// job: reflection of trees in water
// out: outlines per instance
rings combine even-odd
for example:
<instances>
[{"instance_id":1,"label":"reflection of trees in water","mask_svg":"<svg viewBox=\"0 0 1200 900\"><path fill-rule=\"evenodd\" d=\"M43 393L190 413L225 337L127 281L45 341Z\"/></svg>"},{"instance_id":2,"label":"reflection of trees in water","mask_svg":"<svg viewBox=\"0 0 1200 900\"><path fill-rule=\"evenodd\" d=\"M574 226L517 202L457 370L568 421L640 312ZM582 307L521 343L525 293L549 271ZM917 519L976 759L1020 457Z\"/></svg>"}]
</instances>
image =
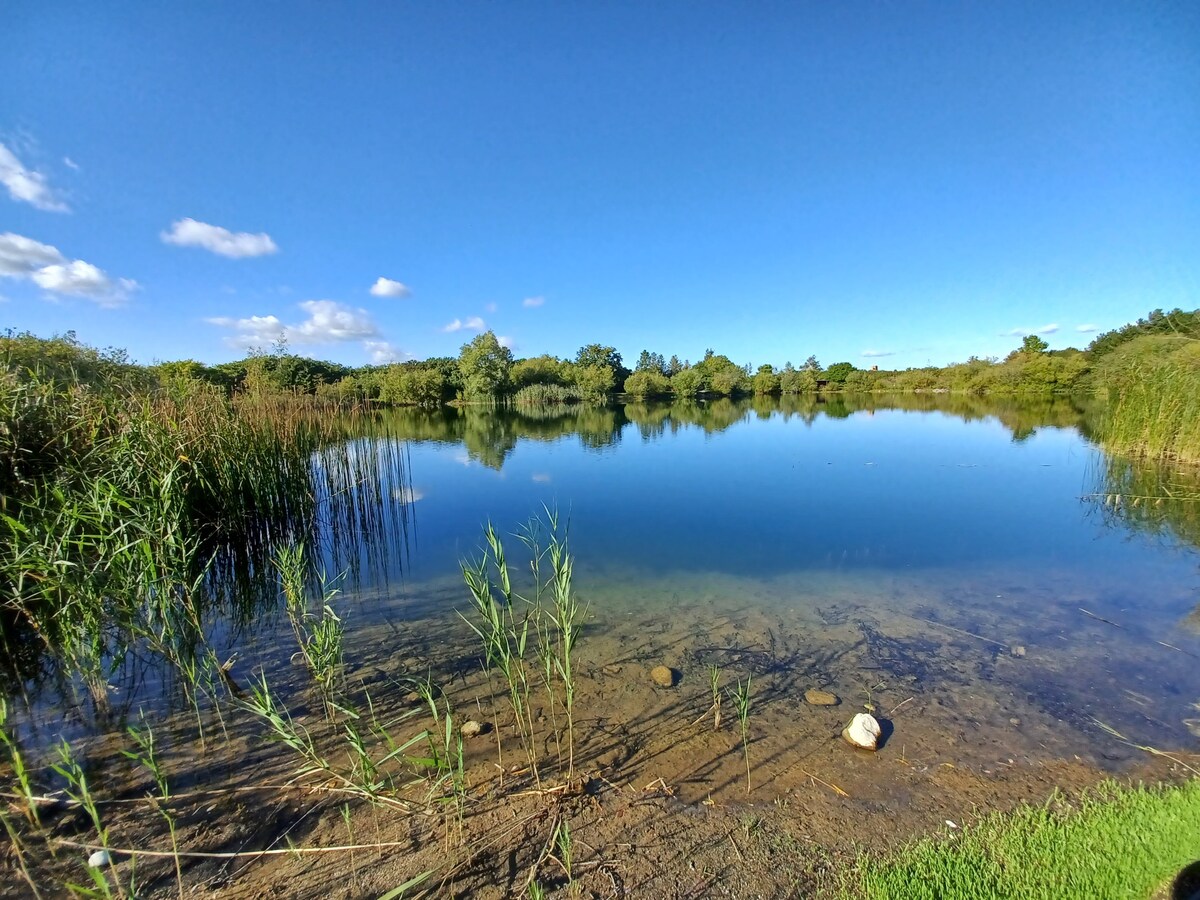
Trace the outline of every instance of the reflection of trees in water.
<instances>
[{"instance_id":1,"label":"reflection of trees in water","mask_svg":"<svg viewBox=\"0 0 1200 900\"><path fill-rule=\"evenodd\" d=\"M1170 535L1200 549L1200 471L1169 466L1165 464L1106 456L1101 458L1092 476L1092 489L1085 499L1106 524L1158 535Z\"/></svg>"},{"instance_id":2,"label":"reflection of trees in water","mask_svg":"<svg viewBox=\"0 0 1200 900\"><path fill-rule=\"evenodd\" d=\"M709 434L721 432L753 415L761 421L780 414L787 420L797 417L809 425L819 417L847 418L856 414L895 409L916 412L942 412L968 421L995 418L1011 431L1014 440L1024 440L1042 426L1072 427L1081 425L1081 413L1068 399L1047 397L1028 399L983 397L963 394L904 394L892 395L839 393L827 395L799 394L733 399L727 397L679 399L674 402L638 402L620 406L593 404L559 404L516 408L483 406L448 407L434 410L406 407L382 411L377 424L380 435L398 439L461 444L472 459L498 470L520 440L550 441L574 434L587 449L602 449L618 443L627 424L635 424L644 442L689 428L699 428Z\"/></svg>"},{"instance_id":3,"label":"reflection of trees in water","mask_svg":"<svg viewBox=\"0 0 1200 900\"><path fill-rule=\"evenodd\" d=\"M1173 467L1164 463L1103 456L1095 469L1092 480L1092 490L1084 499L1107 526L1124 530L1134 530L1174 539L1200 549L1200 469ZM1200 604L1181 621L1182 626L1200 634Z\"/></svg>"}]
</instances>

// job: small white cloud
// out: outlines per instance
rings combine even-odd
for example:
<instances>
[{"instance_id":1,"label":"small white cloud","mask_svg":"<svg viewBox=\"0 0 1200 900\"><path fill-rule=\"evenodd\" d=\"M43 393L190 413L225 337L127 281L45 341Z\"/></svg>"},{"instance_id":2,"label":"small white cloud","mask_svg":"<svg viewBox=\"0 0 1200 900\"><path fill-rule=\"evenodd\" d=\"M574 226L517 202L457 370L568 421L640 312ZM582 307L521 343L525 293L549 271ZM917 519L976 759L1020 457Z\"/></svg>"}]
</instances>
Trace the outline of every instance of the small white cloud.
<instances>
[{"instance_id":1,"label":"small white cloud","mask_svg":"<svg viewBox=\"0 0 1200 900\"><path fill-rule=\"evenodd\" d=\"M68 156L63 156L63 163L69 168L75 171L80 171L81 167Z\"/></svg>"},{"instance_id":2,"label":"small white cloud","mask_svg":"<svg viewBox=\"0 0 1200 900\"><path fill-rule=\"evenodd\" d=\"M414 503L422 499L426 496L424 492L418 489L406 486L393 489L392 494L393 498L400 502L409 504Z\"/></svg>"},{"instance_id":3,"label":"small white cloud","mask_svg":"<svg viewBox=\"0 0 1200 900\"><path fill-rule=\"evenodd\" d=\"M523 306L527 308L534 308L542 306L545 302L545 298L542 296L537 296L533 297L528 297L523 300Z\"/></svg>"},{"instance_id":4,"label":"small white cloud","mask_svg":"<svg viewBox=\"0 0 1200 900\"><path fill-rule=\"evenodd\" d=\"M534 483L550 483L552 480L552 476L547 473L533 473L531 478Z\"/></svg>"},{"instance_id":5,"label":"small white cloud","mask_svg":"<svg viewBox=\"0 0 1200 900\"><path fill-rule=\"evenodd\" d=\"M411 295L411 289L399 281L380 276L370 289L370 294L377 297L398 298L403 298Z\"/></svg>"},{"instance_id":6,"label":"small white cloud","mask_svg":"<svg viewBox=\"0 0 1200 900\"><path fill-rule=\"evenodd\" d=\"M491 302L485 305L485 311L490 313L494 313L498 311L498 306L496 302Z\"/></svg>"},{"instance_id":7,"label":"small white cloud","mask_svg":"<svg viewBox=\"0 0 1200 900\"><path fill-rule=\"evenodd\" d=\"M1023 337L1033 332L1028 329L1020 328L1015 328L1005 332L1000 333L1000 336L1008 336Z\"/></svg>"},{"instance_id":8,"label":"small white cloud","mask_svg":"<svg viewBox=\"0 0 1200 900\"><path fill-rule=\"evenodd\" d=\"M216 254L232 258L255 257L277 253L278 247L267 233L232 232L225 228L197 221L191 218L183 218L173 223L170 230L159 233L164 243L176 245L200 247Z\"/></svg>"},{"instance_id":9,"label":"small white cloud","mask_svg":"<svg viewBox=\"0 0 1200 900\"><path fill-rule=\"evenodd\" d=\"M284 340L290 345L313 345L361 341L378 343L378 327L366 310L352 308L331 300L308 300L297 305L308 314L307 318L295 324L286 324L275 315L257 316L235 319L228 317L209 318L204 320L210 324L229 329L232 333L225 338L230 346L246 349L264 346L280 339Z\"/></svg>"},{"instance_id":10,"label":"small white cloud","mask_svg":"<svg viewBox=\"0 0 1200 900\"><path fill-rule=\"evenodd\" d=\"M867 349L861 352L861 356L867 358L876 358L892 356L896 354L896 351Z\"/></svg>"},{"instance_id":11,"label":"small white cloud","mask_svg":"<svg viewBox=\"0 0 1200 900\"><path fill-rule=\"evenodd\" d=\"M486 326L485 322L481 317L474 316L469 318L464 322L456 318L441 329L443 332L450 333L456 332L465 329L484 330Z\"/></svg>"},{"instance_id":12,"label":"small white cloud","mask_svg":"<svg viewBox=\"0 0 1200 900\"><path fill-rule=\"evenodd\" d=\"M1076 332L1087 333L1098 331L1098 325L1091 323L1082 324L1075 327Z\"/></svg>"},{"instance_id":13,"label":"small white cloud","mask_svg":"<svg viewBox=\"0 0 1200 900\"><path fill-rule=\"evenodd\" d=\"M500 346L510 349L515 349L515 340L511 337L502 335L497 337L497 340Z\"/></svg>"},{"instance_id":14,"label":"small white cloud","mask_svg":"<svg viewBox=\"0 0 1200 900\"><path fill-rule=\"evenodd\" d=\"M363 345L373 364L386 364L400 361L408 355L394 346L390 342L379 340L364 340Z\"/></svg>"},{"instance_id":15,"label":"small white cloud","mask_svg":"<svg viewBox=\"0 0 1200 900\"><path fill-rule=\"evenodd\" d=\"M27 203L42 211L63 212L70 211L68 206L49 185L46 177L43 173L25 168L12 150L4 144L0 142L0 184L4 185L13 200Z\"/></svg>"},{"instance_id":16,"label":"small white cloud","mask_svg":"<svg viewBox=\"0 0 1200 900\"><path fill-rule=\"evenodd\" d=\"M138 288L137 283L130 278L113 279L98 267L82 260L69 260L55 247L10 232L0 235L0 276L16 278L28 278L44 290L57 294L83 296L105 306L116 306L124 302L129 292Z\"/></svg>"},{"instance_id":17,"label":"small white cloud","mask_svg":"<svg viewBox=\"0 0 1200 900\"><path fill-rule=\"evenodd\" d=\"M1051 323L1035 330L1035 333L1040 334L1053 334L1059 330L1059 325L1056 323Z\"/></svg>"}]
</instances>

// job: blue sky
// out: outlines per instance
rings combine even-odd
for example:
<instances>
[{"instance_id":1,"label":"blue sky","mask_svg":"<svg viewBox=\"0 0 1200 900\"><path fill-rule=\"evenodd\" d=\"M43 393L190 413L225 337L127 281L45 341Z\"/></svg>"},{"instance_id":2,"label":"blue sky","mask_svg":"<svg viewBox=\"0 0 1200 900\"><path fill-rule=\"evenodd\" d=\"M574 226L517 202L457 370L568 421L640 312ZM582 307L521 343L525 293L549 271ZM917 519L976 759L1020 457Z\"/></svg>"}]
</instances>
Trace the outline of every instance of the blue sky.
<instances>
[{"instance_id":1,"label":"blue sky","mask_svg":"<svg viewBox=\"0 0 1200 900\"><path fill-rule=\"evenodd\" d=\"M697 360L709 346L739 362L838 361L893 368L1004 354L1037 330L1055 347L1076 345L1158 307L1200 307L1200 3L392 3L81 3L16 0L5 5L5 47L0 62L0 322L44 335L73 328L88 344L125 346L136 359L230 360L284 332L293 352L347 363L452 354L482 326L508 338L518 355L572 355L584 343L613 344L631 363L642 348Z\"/></svg>"}]
</instances>

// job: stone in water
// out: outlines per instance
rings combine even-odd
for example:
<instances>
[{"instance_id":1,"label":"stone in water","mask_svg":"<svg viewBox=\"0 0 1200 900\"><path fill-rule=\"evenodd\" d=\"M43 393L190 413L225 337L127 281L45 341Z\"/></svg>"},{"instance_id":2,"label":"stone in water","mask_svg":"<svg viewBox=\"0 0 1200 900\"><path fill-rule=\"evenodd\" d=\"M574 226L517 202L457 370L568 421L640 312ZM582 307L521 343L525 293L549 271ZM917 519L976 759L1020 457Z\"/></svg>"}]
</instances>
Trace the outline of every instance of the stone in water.
<instances>
[{"instance_id":1,"label":"stone in water","mask_svg":"<svg viewBox=\"0 0 1200 900\"><path fill-rule=\"evenodd\" d=\"M840 702L838 697L833 693L828 691L817 689L810 689L805 692L804 696L807 703L817 706L832 706L836 705Z\"/></svg>"},{"instance_id":2,"label":"stone in water","mask_svg":"<svg viewBox=\"0 0 1200 900\"><path fill-rule=\"evenodd\" d=\"M853 718L850 724L843 730L842 735L845 740L853 746L872 751L877 749L878 740L881 734L881 728L878 722L872 715L865 713L858 713Z\"/></svg>"}]
</instances>

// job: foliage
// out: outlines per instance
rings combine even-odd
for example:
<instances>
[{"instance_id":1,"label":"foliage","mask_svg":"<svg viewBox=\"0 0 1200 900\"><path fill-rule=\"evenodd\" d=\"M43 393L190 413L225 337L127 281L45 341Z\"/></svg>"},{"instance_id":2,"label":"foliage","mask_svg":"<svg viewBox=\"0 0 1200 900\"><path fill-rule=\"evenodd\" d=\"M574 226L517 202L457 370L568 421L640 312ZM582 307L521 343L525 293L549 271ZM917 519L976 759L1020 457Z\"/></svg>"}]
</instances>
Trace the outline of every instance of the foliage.
<instances>
[{"instance_id":1,"label":"foliage","mask_svg":"<svg viewBox=\"0 0 1200 900\"><path fill-rule=\"evenodd\" d=\"M608 365L591 364L587 365L575 364L572 375L574 386L582 398L590 400L601 400L614 390L617 380L614 368Z\"/></svg>"},{"instance_id":2,"label":"foliage","mask_svg":"<svg viewBox=\"0 0 1200 900\"><path fill-rule=\"evenodd\" d=\"M855 366L848 362L840 362L830 365L822 374L823 379L835 385L840 385L844 384L851 372L855 371Z\"/></svg>"},{"instance_id":3,"label":"foliage","mask_svg":"<svg viewBox=\"0 0 1200 900\"><path fill-rule=\"evenodd\" d=\"M704 376L696 367L682 369L671 378L671 388L679 397L694 397L704 388Z\"/></svg>"},{"instance_id":4,"label":"foliage","mask_svg":"<svg viewBox=\"0 0 1200 900\"><path fill-rule=\"evenodd\" d=\"M1190 461L1200 461L1200 340L1177 335L1139 335L1103 357L1092 375L1094 389L1105 403L1095 427L1096 434L1108 448L1123 453L1183 459Z\"/></svg>"},{"instance_id":5,"label":"foliage","mask_svg":"<svg viewBox=\"0 0 1200 900\"><path fill-rule=\"evenodd\" d=\"M511 401L517 406L531 406L565 404L577 402L581 399L580 393L576 388L554 383L533 383L519 389Z\"/></svg>"},{"instance_id":6,"label":"foliage","mask_svg":"<svg viewBox=\"0 0 1200 900\"><path fill-rule=\"evenodd\" d=\"M671 390L671 383L662 372L652 369L638 369L625 380L625 392L639 398L667 395Z\"/></svg>"},{"instance_id":7,"label":"foliage","mask_svg":"<svg viewBox=\"0 0 1200 900\"><path fill-rule=\"evenodd\" d=\"M762 395L779 393L781 389L780 376L776 374L773 366L768 364L760 366L752 381L754 393Z\"/></svg>"},{"instance_id":8,"label":"foliage","mask_svg":"<svg viewBox=\"0 0 1200 900\"><path fill-rule=\"evenodd\" d=\"M1161 309L1156 309L1134 323L1098 335L1087 347L1087 352L1095 361L1112 352L1122 345L1140 336L1154 334L1173 334L1187 337L1200 338L1200 308L1187 313L1178 308L1164 314Z\"/></svg>"},{"instance_id":9,"label":"foliage","mask_svg":"<svg viewBox=\"0 0 1200 900\"><path fill-rule=\"evenodd\" d=\"M489 330L477 336L461 347L458 362L458 366L462 381L464 398L473 401L494 399L505 391L509 384L513 358L511 351L500 343L494 332Z\"/></svg>"},{"instance_id":10,"label":"foliage","mask_svg":"<svg viewBox=\"0 0 1200 900\"><path fill-rule=\"evenodd\" d=\"M1035 354L1045 352L1049 347L1049 343L1035 334L1031 334L1024 337L1019 352L1027 354Z\"/></svg>"},{"instance_id":11,"label":"foliage","mask_svg":"<svg viewBox=\"0 0 1200 900\"><path fill-rule=\"evenodd\" d=\"M665 375L666 364L663 355L658 353L652 353L647 350L642 350L640 354L634 372L643 372L647 371ZM632 393L627 386L625 391Z\"/></svg>"},{"instance_id":12,"label":"foliage","mask_svg":"<svg viewBox=\"0 0 1200 900\"><path fill-rule=\"evenodd\" d=\"M550 355L544 355L515 361L511 373L512 386L518 390L534 384L567 385L571 380L571 365Z\"/></svg>"}]
</instances>

